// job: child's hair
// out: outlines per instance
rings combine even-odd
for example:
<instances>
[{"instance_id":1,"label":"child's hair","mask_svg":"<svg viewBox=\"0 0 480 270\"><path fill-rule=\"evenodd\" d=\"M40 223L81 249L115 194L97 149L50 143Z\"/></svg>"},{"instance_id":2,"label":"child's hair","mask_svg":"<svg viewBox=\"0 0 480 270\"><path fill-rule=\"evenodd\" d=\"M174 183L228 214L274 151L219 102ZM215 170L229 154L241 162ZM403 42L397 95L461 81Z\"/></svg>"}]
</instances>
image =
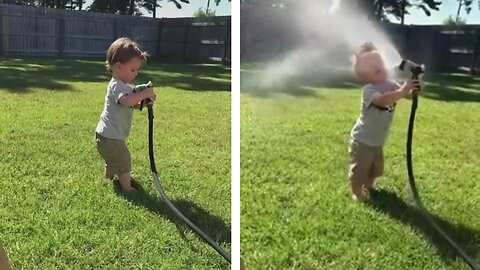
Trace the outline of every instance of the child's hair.
<instances>
[{"instance_id":1,"label":"child's hair","mask_svg":"<svg viewBox=\"0 0 480 270\"><path fill-rule=\"evenodd\" d=\"M149 54L146 52L141 50L140 46L135 42L128 38L124 37L116 40L111 44L107 52L106 59L106 65L107 69L111 71L111 68L115 63L119 62L123 64L127 62L136 57L143 61L146 61Z\"/></svg>"},{"instance_id":2,"label":"child's hair","mask_svg":"<svg viewBox=\"0 0 480 270\"><path fill-rule=\"evenodd\" d=\"M354 74L357 79L360 79L361 76L358 63L360 58L364 55L372 52L377 51L377 47L372 43L371 42L367 42L363 44L353 52L353 54L351 57L352 69Z\"/></svg>"}]
</instances>

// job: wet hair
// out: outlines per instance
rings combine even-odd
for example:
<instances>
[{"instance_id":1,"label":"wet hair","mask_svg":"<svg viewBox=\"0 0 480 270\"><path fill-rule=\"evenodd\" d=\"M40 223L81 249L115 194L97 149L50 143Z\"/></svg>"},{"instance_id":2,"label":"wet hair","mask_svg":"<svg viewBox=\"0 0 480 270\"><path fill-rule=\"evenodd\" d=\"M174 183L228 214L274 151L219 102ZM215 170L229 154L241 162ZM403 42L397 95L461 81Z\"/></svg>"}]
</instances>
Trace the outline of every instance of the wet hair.
<instances>
[{"instance_id":1,"label":"wet hair","mask_svg":"<svg viewBox=\"0 0 480 270\"><path fill-rule=\"evenodd\" d=\"M106 59L106 65L107 69L111 71L111 67L118 62L123 64L127 62L136 57L142 61L146 61L149 54L141 49L139 45L135 42L128 38L124 37L116 40L111 44L107 52Z\"/></svg>"},{"instance_id":2,"label":"wet hair","mask_svg":"<svg viewBox=\"0 0 480 270\"><path fill-rule=\"evenodd\" d=\"M375 52L378 50L376 46L371 42L367 42L365 43L364 43L358 48L353 52L353 54L350 59L352 64L352 70L354 74L354 75L357 79L361 79L362 75L359 69L359 60L365 55L369 53Z\"/></svg>"}]
</instances>

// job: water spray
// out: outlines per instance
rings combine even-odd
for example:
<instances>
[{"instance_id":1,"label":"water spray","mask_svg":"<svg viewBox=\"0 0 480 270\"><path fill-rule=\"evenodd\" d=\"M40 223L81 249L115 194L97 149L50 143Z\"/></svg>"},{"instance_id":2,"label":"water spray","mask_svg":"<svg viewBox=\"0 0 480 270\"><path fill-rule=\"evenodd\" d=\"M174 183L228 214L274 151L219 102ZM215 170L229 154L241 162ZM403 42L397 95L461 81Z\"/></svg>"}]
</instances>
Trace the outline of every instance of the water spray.
<instances>
[{"instance_id":1,"label":"water spray","mask_svg":"<svg viewBox=\"0 0 480 270\"><path fill-rule=\"evenodd\" d=\"M416 112L418 105L418 96L416 92L412 92L412 102L407 135L406 152L408 177L409 183L414 200L420 211L427 220L432 226L456 251L469 266L474 270L480 270L480 269L476 262L470 257L466 253L454 240L450 238L446 232L440 228L440 227L434 220L429 212L421 201L414 177L412 159L412 153L413 131ZM419 65L409 60L403 59L399 66L399 70L410 72L412 80L418 80L421 74L425 74L425 69L423 65Z\"/></svg>"}]
</instances>

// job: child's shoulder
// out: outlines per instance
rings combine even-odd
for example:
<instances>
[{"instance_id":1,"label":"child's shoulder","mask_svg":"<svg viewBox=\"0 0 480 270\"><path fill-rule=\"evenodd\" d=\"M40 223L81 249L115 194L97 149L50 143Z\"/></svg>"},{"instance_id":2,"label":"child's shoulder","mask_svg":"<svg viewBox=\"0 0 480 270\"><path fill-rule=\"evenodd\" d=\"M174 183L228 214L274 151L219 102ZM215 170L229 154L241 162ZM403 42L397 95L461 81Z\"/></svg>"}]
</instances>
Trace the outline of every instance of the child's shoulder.
<instances>
[{"instance_id":1,"label":"child's shoulder","mask_svg":"<svg viewBox=\"0 0 480 270\"><path fill-rule=\"evenodd\" d=\"M366 83L368 84L364 84L362 87L363 92L364 91L368 90L375 89L375 85L371 83Z\"/></svg>"},{"instance_id":2,"label":"child's shoulder","mask_svg":"<svg viewBox=\"0 0 480 270\"><path fill-rule=\"evenodd\" d=\"M112 89L113 88L127 88L131 90L132 88L132 87L121 80L117 79L113 77L112 77L108 84L108 88Z\"/></svg>"}]
</instances>

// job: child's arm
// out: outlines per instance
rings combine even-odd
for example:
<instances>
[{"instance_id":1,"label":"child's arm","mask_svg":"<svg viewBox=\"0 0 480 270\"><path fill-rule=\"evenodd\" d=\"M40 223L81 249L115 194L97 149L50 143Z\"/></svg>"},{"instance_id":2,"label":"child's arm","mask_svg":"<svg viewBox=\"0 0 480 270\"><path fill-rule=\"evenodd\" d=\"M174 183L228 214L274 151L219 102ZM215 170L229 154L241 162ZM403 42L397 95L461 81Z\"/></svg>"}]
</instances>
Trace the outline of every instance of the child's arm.
<instances>
[{"instance_id":1,"label":"child's arm","mask_svg":"<svg viewBox=\"0 0 480 270\"><path fill-rule=\"evenodd\" d=\"M419 80L417 80L413 81L413 88L403 97L410 100L415 92L417 95L420 90L420 86L423 84L420 78Z\"/></svg>"},{"instance_id":2,"label":"child's arm","mask_svg":"<svg viewBox=\"0 0 480 270\"><path fill-rule=\"evenodd\" d=\"M139 105L139 103L143 100L148 98L152 98L155 94L154 93L153 88L149 88L143 91L122 96L119 101L120 104L127 107L133 107Z\"/></svg>"},{"instance_id":3,"label":"child's arm","mask_svg":"<svg viewBox=\"0 0 480 270\"><path fill-rule=\"evenodd\" d=\"M378 106L385 107L389 106L393 104L400 99L408 95L411 91L413 89L414 81L410 80L407 80L400 88L391 92L390 92L376 96L372 101L373 104Z\"/></svg>"}]
</instances>

